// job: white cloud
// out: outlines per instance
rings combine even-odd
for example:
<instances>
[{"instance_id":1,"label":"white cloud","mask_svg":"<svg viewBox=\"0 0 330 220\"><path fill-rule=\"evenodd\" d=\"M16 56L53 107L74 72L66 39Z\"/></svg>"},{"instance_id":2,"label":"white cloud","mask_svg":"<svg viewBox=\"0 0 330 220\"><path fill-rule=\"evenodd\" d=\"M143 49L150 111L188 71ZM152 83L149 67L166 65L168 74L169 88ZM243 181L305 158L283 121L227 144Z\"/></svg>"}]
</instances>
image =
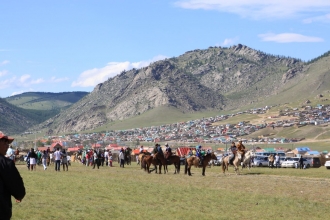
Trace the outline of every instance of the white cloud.
<instances>
[{"instance_id":1,"label":"white cloud","mask_svg":"<svg viewBox=\"0 0 330 220\"><path fill-rule=\"evenodd\" d=\"M0 89L4 89L9 87L13 85L15 83L16 79L16 77L11 77L13 78L2 80L0 82Z\"/></svg>"},{"instance_id":2,"label":"white cloud","mask_svg":"<svg viewBox=\"0 0 330 220\"><path fill-rule=\"evenodd\" d=\"M58 83L66 81L70 80L69 79L68 77L58 78L54 76L50 78L52 79L49 80L49 82L54 83Z\"/></svg>"},{"instance_id":3,"label":"white cloud","mask_svg":"<svg viewBox=\"0 0 330 220\"><path fill-rule=\"evenodd\" d=\"M258 35L261 39L263 41L270 41L279 43L283 43L302 42L321 42L325 41L321 38L317 37L307 36L299 34L293 33L282 33L280 34L269 33L265 34L262 34Z\"/></svg>"},{"instance_id":4,"label":"white cloud","mask_svg":"<svg viewBox=\"0 0 330 220\"><path fill-rule=\"evenodd\" d=\"M31 76L27 74L24 75L23 74L20 78L19 76L19 82L22 83L26 83L28 79L29 80L31 77Z\"/></svg>"},{"instance_id":5,"label":"white cloud","mask_svg":"<svg viewBox=\"0 0 330 220\"><path fill-rule=\"evenodd\" d=\"M187 9L196 9L213 10L217 10L223 12L233 13L244 17L248 17L256 19L267 18L282 18L317 12L328 12L330 9L330 0L298 0L300 1L295 0L291 1L285 0L223 0L179 0L174 3L176 6Z\"/></svg>"},{"instance_id":6,"label":"white cloud","mask_svg":"<svg viewBox=\"0 0 330 220\"><path fill-rule=\"evenodd\" d=\"M5 60L1 62L0 61L0 66L2 66L7 64L11 61Z\"/></svg>"},{"instance_id":7,"label":"white cloud","mask_svg":"<svg viewBox=\"0 0 330 220\"><path fill-rule=\"evenodd\" d=\"M2 89L11 88L15 88L21 91L13 92L12 95L18 94L29 91L34 91L34 89L30 88L28 87L35 85L37 85L45 83L60 83L64 81L68 81L69 79L68 77L60 78L58 78L54 76L48 79L38 78L34 78L30 75L29 74L25 74L18 77L17 76L13 76L10 78L0 80L0 90ZM0 71L0 77L4 76L8 73L5 69L4 71ZM24 89L29 88L29 90Z\"/></svg>"},{"instance_id":8,"label":"white cloud","mask_svg":"<svg viewBox=\"0 0 330 220\"><path fill-rule=\"evenodd\" d=\"M109 78L113 77L117 75L124 70L129 70L135 68L137 69L140 68L147 66L151 63L160 60L167 58L163 55L159 55L151 59L151 60L135 62L132 63L128 61L124 62L112 62L108 63L106 67L100 68L96 68L88 70L82 72L77 80L73 82L71 86L74 87L93 87L100 83L104 82L105 81Z\"/></svg>"},{"instance_id":9,"label":"white cloud","mask_svg":"<svg viewBox=\"0 0 330 220\"><path fill-rule=\"evenodd\" d=\"M220 44L223 46L229 46L234 44L240 39L237 37L233 38L227 38Z\"/></svg>"},{"instance_id":10,"label":"white cloud","mask_svg":"<svg viewBox=\"0 0 330 220\"><path fill-rule=\"evenodd\" d=\"M4 71L0 71L0 77L4 76L9 72L6 70L2 70Z\"/></svg>"},{"instance_id":11,"label":"white cloud","mask_svg":"<svg viewBox=\"0 0 330 220\"><path fill-rule=\"evenodd\" d=\"M315 22L317 22L330 23L330 14L326 14L326 15L319 16L308 18L303 20L303 23L309 24Z\"/></svg>"},{"instance_id":12,"label":"white cloud","mask_svg":"<svg viewBox=\"0 0 330 220\"><path fill-rule=\"evenodd\" d=\"M34 90L30 88L29 90L23 90L14 92L10 95L12 96L20 94L27 92L31 92L34 91Z\"/></svg>"}]
</instances>

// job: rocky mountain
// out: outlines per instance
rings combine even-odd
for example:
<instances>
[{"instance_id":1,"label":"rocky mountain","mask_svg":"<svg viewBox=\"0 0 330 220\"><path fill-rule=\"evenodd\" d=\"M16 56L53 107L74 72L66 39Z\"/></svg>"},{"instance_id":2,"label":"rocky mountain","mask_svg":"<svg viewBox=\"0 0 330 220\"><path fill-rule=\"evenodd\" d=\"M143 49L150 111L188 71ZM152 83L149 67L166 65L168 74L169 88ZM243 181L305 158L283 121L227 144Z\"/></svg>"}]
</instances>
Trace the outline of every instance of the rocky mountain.
<instances>
[{"instance_id":1,"label":"rocky mountain","mask_svg":"<svg viewBox=\"0 0 330 220\"><path fill-rule=\"evenodd\" d=\"M212 47L205 50L199 50L189 51L180 56L155 62L144 68L125 71L114 77L96 86L92 92L70 107L54 117L39 125L37 129L50 129L53 133L90 130L109 123L143 114L149 110L164 106L174 107L185 113L201 111L222 110L233 110L253 103L270 100L276 96L281 96L291 86L295 86L299 80L306 79L302 76L307 74L311 65L297 59L271 55L255 50L243 45L239 44L230 48Z\"/></svg>"}]
</instances>

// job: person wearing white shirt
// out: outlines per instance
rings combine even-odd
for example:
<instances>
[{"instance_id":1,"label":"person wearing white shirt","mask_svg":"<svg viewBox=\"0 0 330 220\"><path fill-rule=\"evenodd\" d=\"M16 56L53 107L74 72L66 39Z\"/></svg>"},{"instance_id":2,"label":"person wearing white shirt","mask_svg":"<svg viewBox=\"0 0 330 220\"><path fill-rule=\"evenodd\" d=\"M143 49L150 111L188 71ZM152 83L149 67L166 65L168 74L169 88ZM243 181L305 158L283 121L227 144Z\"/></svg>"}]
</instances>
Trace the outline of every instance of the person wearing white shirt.
<instances>
[{"instance_id":1,"label":"person wearing white shirt","mask_svg":"<svg viewBox=\"0 0 330 220\"><path fill-rule=\"evenodd\" d=\"M14 150L13 150L11 145L10 145L6 153L6 157L12 160L14 160L15 157Z\"/></svg>"},{"instance_id":2,"label":"person wearing white shirt","mask_svg":"<svg viewBox=\"0 0 330 220\"><path fill-rule=\"evenodd\" d=\"M276 168L279 168L280 166L280 158L279 154L276 154L275 159Z\"/></svg>"},{"instance_id":3,"label":"person wearing white shirt","mask_svg":"<svg viewBox=\"0 0 330 220\"><path fill-rule=\"evenodd\" d=\"M104 154L105 159L106 163L106 166L108 166L108 159L109 153L107 149Z\"/></svg>"},{"instance_id":4,"label":"person wearing white shirt","mask_svg":"<svg viewBox=\"0 0 330 220\"><path fill-rule=\"evenodd\" d=\"M124 151L122 150L121 149L119 155L120 163L120 167L123 167L124 169Z\"/></svg>"},{"instance_id":5,"label":"person wearing white shirt","mask_svg":"<svg viewBox=\"0 0 330 220\"><path fill-rule=\"evenodd\" d=\"M60 153L59 148L57 148L56 152L55 150L53 157L54 155L55 163L55 171L58 171L59 173L60 169L61 155L61 151Z\"/></svg>"}]
</instances>

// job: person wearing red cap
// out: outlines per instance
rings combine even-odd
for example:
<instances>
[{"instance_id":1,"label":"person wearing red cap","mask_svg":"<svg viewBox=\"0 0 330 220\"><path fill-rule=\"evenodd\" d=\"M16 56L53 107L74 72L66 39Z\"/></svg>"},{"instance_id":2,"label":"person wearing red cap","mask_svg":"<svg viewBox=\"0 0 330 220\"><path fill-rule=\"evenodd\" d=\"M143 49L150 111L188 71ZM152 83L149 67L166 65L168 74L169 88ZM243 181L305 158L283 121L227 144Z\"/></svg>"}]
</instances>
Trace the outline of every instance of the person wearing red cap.
<instances>
[{"instance_id":1,"label":"person wearing red cap","mask_svg":"<svg viewBox=\"0 0 330 220\"><path fill-rule=\"evenodd\" d=\"M16 199L16 202L21 202L25 195L25 189L22 177L20 175L13 161L5 157L7 151L9 146L14 139L7 136L0 132L0 219L10 219L12 215L12 210L11 195Z\"/></svg>"}]
</instances>

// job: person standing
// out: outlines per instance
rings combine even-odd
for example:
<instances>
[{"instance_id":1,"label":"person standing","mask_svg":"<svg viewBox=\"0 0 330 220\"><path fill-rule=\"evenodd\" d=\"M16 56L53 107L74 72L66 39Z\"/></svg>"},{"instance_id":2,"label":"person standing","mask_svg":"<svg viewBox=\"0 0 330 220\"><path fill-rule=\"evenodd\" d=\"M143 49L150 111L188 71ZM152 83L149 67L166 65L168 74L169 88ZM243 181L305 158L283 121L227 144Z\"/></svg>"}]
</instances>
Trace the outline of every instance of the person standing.
<instances>
[{"instance_id":1,"label":"person standing","mask_svg":"<svg viewBox=\"0 0 330 220\"><path fill-rule=\"evenodd\" d=\"M37 161L38 160L37 164L40 165L42 162L42 153L39 149L37 153L37 159L38 157Z\"/></svg>"},{"instance_id":2,"label":"person standing","mask_svg":"<svg viewBox=\"0 0 330 220\"><path fill-rule=\"evenodd\" d=\"M302 169L303 169L304 165L303 163L303 159L302 155L301 155L298 162L299 162L299 168Z\"/></svg>"},{"instance_id":3,"label":"person standing","mask_svg":"<svg viewBox=\"0 0 330 220\"><path fill-rule=\"evenodd\" d=\"M46 150L44 150L42 156L42 164L44 168L45 171L47 169L47 165L48 153L47 154Z\"/></svg>"},{"instance_id":4,"label":"person standing","mask_svg":"<svg viewBox=\"0 0 330 220\"><path fill-rule=\"evenodd\" d=\"M89 156L90 158L89 150L86 154L86 166L89 166L89 158L90 160Z\"/></svg>"},{"instance_id":5,"label":"person standing","mask_svg":"<svg viewBox=\"0 0 330 220\"><path fill-rule=\"evenodd\" d=\"M20 175L13 161L5 157L6 153L8 149L9 145L14 139L4 135L1 131L0 133L0 218L5 220L9 220L12 215L12 208L11 195L15 198L17 203L21 202L25 195L25 189L22 177Z\"/></svg>"},{"instance_id":6,"label":"person standing","mask_svg":"<svg viewBox=\"0 0 330 220\"><path fill-rule=\"evenodd\" d=\"M61 156L61 151L60 153L59 148L57 148L53 155L55 160L55 171L56 171L60 172L60 168Z\"/></svg>"},{"instance_id":7,"label":"person standing","mask_svg":"<svg viewBox=\"0 0 330 220\"><path fill-rule=\"evenodd\" d=\"M65 167L66 167L66 171L68 171L68 165L67 154L65 150L66 149L63 149L61 154L62 160L63 171L65 171Z\"/></svg>"},{"instance_id":8,"label":"person standing","mask_svg":"<svg viewBox=\"0 0 330 220\"><path fill-rule=\"evenodd\" d=\"M109 166L112 167L113 157L111 151L109 154Z\"/></svg>"},{"instance_id":9,"label":"person standing","mask_svg":"<svg viewBox=\"0 0 330 220\"><path fill-rule=\"evenodd\" d=\"M100 164L98 155L96 150L94 150L94 156L93 154L94 160L93 169L95 169L95 165L97 165L98 170L100 165Z\"/></svg>"},{"instance_id":10,"label":"person standing","mask_svg":"<svg viewBox=\"0 0 330 220\"><path fill-rule=\"evenodd\" d=\"M279 168L280 166L280 158L279 154L276 154L275 159L276 168Z\"/></svg>"},{"instance_id":11,"label":"person standing","mask_svg":"<svg viewBox=\"0 0 330 220\"><path fill-rule=\"evenodd\" d=\"M120 167L124 168L124 153L123 149L121 150L120 151L119 155L120 163Z\"/></svg>"},{"instance_id":12,"label":"person standing","mask_svg":"<svg viewBox=\"0 0 330 220\"><path fill-rule=\"evenodd\" d=\"M53 164L53 160L54 156L53 158L53 152L50 152L49 155L49 162L48 166L52 164Z\"/></svg>"},{"instance_id":13,"label":"person standing","mask_svg":"<svg viewBox=\"0 0 330 220\"><path fill-rule=\"evenodd\" d=\"M6 153L6 157L14 161L15 157L14 150L13 150L11 145L10 145Z\"/></svg>"},{"instance_id":14,"label":"person standing","mask_svg":"<svg viewBox=\"0 0 330 220\"><path fill-rule=\"evenodd\" d=\"M104 153L101 149L99 155L99 162L101 166L104 166L104 162L105 158Z\"/></svg>"},{"instance_id":15,"label":"person standing","mask_svg":"<svg viewBox=\"0 0 330 220\"><path fill-rule=\"evenodd\" d=\"M36 172L36 164L37 158L37 154L35 153L33 148L31 148L30 155L29 154L30 162L30 170L33 171L33 168Z\"/></svg>"},{"instance_id":16,"label":"person standing","mask_svg":"<svg viewBox=\"0 0 330 220\"><path fill-rule=\"evenodd\" d=\"M109 152L107 149L104 154L105 161L105 165L108 166L108 162Z\"/></svg>"}]
</instances>

